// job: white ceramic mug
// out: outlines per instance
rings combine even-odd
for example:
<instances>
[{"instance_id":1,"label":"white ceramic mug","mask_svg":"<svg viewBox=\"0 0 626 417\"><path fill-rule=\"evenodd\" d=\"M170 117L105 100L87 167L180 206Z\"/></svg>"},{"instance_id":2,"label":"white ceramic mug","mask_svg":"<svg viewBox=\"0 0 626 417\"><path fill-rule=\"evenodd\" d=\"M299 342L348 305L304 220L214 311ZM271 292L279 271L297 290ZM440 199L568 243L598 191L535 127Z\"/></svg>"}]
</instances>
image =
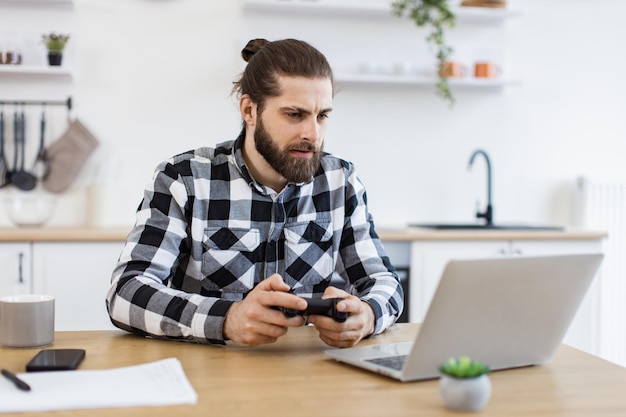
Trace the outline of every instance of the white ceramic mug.
<instances>
[{"instance_id":1,"label":"white ceramic mug","mask_svg":"<svg viewBox=\"0 0 626 417\"><path fill-rule=\"evenodd\" d=\"M34 347L47 345L52 343L54 339L55 303L54 297L50 295L28 295L5 296L0 298L0 344L9 347Z\"/></svg>"}]
</instances>

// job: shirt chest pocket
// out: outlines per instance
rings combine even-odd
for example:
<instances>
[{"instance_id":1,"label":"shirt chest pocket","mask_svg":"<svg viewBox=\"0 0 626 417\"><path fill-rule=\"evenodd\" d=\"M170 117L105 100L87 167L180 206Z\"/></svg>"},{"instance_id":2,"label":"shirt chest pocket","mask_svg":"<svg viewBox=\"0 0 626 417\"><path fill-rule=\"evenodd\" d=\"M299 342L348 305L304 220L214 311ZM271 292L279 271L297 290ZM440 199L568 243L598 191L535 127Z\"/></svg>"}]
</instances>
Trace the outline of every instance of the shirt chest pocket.
<instances>
[{"instance_id":1,"label":"shirt chest pocket","mask_svg":"<svg viewBox=\"0 0 626 417\"><path fill-rule=\"evenodd\" d=\"M204 278L202 285L205 289L212 291L221 291L225 293L246 293L254 287L256 251L260 245L260 234L258 230L252 229L243 229L220 227L210 227L205 230L203 240L202 271Z\"/></svg>"},{"instance_id":2,"label":"shirt chest pocket","mask_svg":"<svg viewBox=\"0 0 626 417\"><path fill-rule=\"evenodd\" d=\"M309 291L312 286L326 280L330 281L334 268L332 223L328 221L317 222L302 222L286 224L284 229L285 243L285 282L295 291Z\"/></svg>"}]
</instances>

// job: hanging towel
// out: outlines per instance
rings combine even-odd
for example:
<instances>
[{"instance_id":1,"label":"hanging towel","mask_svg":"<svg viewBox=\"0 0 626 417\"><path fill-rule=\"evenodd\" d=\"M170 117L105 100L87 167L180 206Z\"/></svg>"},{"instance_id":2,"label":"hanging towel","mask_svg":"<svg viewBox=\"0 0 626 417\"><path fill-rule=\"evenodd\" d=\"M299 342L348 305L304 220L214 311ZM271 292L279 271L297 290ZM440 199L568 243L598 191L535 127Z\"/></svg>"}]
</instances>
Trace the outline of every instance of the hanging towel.
<instances>
[{"instance_id":1,"label":"hanging towel","mask_svg":"<svg viewBox=\"0 0 626 417\"><path fill-rule=\"evenodd\" d=\"M60 138L50 145L46 152L49 160L49 172L42 184L46 190L55 193L60 193L68 189L76 178L79 172L86 162L88 158L98 145L98 141L85 127L78 119L74 119L70 123L66 131L62 134Z\"/></svg>"}]
</instances>

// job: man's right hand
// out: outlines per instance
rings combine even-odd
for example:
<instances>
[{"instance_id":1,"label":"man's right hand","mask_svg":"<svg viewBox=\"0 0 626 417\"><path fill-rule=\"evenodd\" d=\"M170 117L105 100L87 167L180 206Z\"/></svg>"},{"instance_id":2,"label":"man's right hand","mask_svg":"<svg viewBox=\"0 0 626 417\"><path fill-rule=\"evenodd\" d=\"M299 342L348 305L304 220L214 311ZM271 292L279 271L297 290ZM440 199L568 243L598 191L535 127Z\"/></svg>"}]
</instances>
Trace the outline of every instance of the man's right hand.
<instances>
[{"instance_id":1,"label":"man's right hand","mask_svg":"<svg viewBox=\"0 0 626 417\"><path fill-rule=\"evenodd\" d=\"M223 329L223 336L239 345L250 346L273 343L286 333L289 327L299 327L304 325L304 318L300 315L290 318L286 317L282 312L272 308L276 306L300 310L304 310L308 304L301 298L289 293L290 288L282 279L280 275L274 274L259 283L242 301L232 304L225 318Z\"/></svg>"}]
</instances>

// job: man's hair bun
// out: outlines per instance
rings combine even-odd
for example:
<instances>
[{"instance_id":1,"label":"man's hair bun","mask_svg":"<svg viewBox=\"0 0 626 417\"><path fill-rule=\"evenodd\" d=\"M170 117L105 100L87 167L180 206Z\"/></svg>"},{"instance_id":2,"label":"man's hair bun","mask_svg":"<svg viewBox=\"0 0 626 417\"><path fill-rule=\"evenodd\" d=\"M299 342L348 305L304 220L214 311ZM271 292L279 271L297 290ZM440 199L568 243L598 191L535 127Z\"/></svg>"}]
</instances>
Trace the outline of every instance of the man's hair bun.
<instances>
[{"instance_id":1,"label":"man's hair bun","mask_svg":"<svg viewBox=\"0 0 626 417\"><path fill-rule=\"evenodd\" d=\"M250 40L241 52L243 59L247 62L249 62L256 52L257 52L270 42L265 39L254 39Z\"/></svg>"}]
</instances>

